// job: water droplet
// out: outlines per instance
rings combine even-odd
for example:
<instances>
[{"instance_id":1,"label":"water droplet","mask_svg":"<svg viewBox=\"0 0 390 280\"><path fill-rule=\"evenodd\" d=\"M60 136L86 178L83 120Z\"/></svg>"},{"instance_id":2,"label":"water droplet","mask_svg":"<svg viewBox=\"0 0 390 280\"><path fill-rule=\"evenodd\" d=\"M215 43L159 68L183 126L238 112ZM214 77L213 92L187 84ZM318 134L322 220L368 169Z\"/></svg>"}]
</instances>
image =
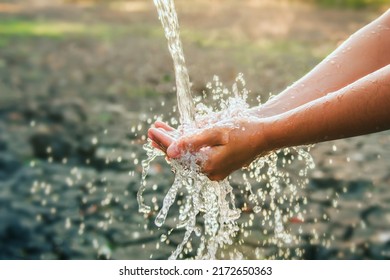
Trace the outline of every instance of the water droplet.
<instances>
[{"instance_id":1,"label":"water droplet","mask_svg":"<svg viewBox=\"0 0 390 280\"><path fill-rule=\"evenodd\" d=\"M160 238L161 243L162 242L165 242L167 239L167 235L163 234L162 234Z\"/></svg>"},{"instance_id":2,"label":"water droplet","mask_svg":"<svg viewBox=\"0 0 390 280\"><path fill-rule=\"evenodd\" d=\"M253 209L254 213L258 213L263 209L259 206L255 206Z\"/></svg>"},{"instance_id":3,"label":"water droplet","mask_svg":"<svg viewBox=\"0 0 390 280\"><path fill-rule=\"evenodd\" d=\"M71 227L71 222L70 218L66 218L65 223L65 229L70 229Z\"/></svg>"}]
</instances>

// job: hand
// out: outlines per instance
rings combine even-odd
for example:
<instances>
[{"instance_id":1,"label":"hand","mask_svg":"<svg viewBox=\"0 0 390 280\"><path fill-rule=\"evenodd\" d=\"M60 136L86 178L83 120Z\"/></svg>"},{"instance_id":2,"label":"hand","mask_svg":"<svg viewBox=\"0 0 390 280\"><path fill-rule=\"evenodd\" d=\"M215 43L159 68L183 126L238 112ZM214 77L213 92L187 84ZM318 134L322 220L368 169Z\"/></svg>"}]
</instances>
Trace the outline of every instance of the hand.
<instances>
[{"instance_id":1,"label":"hand","mask_svg":"<svg viewBox=\"0 0 390 280\"><path fill-rule=\"evenodd\" d=\"M149 136L157 146L166 153L169 158L179 158L184 152L188 151L193 153L198 152L203 154L206 158L200 164L202 172L206 174L210 179L218 181L224 179L234 171L246 165L248 165L257 157L265 154L269 152L268 146L265 140L260 119L256 118L237 118L228 120L220 121L209 128L201 129L189 135L184 136L176 140L167 134L171 131L172 127L163 126L159 123L156 127L149 130Z\"/></svg>"},{"instance_id":2,"label":"hand","mask_svg":"<svg viewBox=\"0 0 390 280\"><path fill-rule=\"evenodd\" d=\"M179 132L172 127L165 123L160 121L156 121L153 127L148 130L148 136L152 141L152 146L160 150L165 153L166 153L168 147L175 141L179 134ZM196 127L203 127L212 125L220 120L222 114L219 112L211 116L210 115L197 117L196 122Z\"/></svg>"}]
</instances>

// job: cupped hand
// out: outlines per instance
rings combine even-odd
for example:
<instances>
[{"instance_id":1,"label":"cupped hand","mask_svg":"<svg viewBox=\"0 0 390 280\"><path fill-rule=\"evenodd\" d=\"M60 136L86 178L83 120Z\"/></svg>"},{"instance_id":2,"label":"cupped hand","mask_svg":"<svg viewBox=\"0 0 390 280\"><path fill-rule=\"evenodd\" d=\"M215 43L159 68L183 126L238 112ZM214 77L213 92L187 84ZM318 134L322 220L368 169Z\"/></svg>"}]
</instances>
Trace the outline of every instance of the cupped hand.
<instances>
[{"instance_id":1,"label":"cupped hand","mask_svg":"<svg viewBox=\"0 0 390 280\"><path fill-rule=\"evenodd\" d=\"M169 132L174 129L160 123L155 125L155 128L149 129L149 136L158 147L165 152L169 158L178 158L186 152L197 153L202 153L203 160L199 163L202 171L212 180L219 181L224 179L234 171L244 166L249 165L256 157L267 154L270 150L266 141L262 128L263 126L261 120L257 118L236 118L233 119L221 121L208 128L198 130L188 135L181 137L177 140L169 136Z\"/></svg>"}]
</instances>

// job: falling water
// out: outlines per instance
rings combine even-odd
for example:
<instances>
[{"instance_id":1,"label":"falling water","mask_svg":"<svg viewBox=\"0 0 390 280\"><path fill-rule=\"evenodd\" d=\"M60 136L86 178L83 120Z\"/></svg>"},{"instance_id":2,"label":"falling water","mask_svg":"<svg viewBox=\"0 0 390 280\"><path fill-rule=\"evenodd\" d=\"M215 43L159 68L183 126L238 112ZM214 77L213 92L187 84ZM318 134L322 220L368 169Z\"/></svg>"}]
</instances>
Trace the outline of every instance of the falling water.
<instances>
[{"instance_id":1,"label":"falling water","mask_svg":"<svg viewBox=\"0 0 390 280\"><path fill-rule=\"evenodd\" d=\"M179 26L178 19L173 0L153 0L156 6L158 11L159 18L164 29L165 35L168 41L168 48L173 60L174 64L176 83L177 98L181 124L186 125L193 123L195 115L195 110L191 94L189 74L186 65L183 50L180 38Z\"/></svg>"}]
</instances>

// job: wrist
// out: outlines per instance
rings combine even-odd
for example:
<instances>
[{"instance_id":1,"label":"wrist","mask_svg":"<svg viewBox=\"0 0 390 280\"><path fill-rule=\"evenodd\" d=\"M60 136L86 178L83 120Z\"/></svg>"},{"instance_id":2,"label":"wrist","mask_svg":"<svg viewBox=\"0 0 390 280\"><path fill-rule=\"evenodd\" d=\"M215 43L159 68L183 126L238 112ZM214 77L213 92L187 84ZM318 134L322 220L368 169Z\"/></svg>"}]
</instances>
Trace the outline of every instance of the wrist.
<instances>
[{"instance_id":1,"label":"wrist","mask_svg":"<svg viewBox=\"0 0 390 280\"><path fill-rule=\"evenodd\" d=\"M247 143L252 143L248 145L248 149L252 150L253 157L262 156L275 149L272 140L273 136L272 135L272 126L268 118L261 118L253 117L250 121L252 129L247 135Z\"/></svg>"},{"instance_id":2,"label":"wrist","mask_svg":"<svg viewBox=\"0 0 390 280\"><path fill-rule=\"evenodd\" d=\"M276 117L271 117L262 119L262 127L264 142L268 151L278 150L287 146L288 146L289 132L292 128L288 125L286 126L281 116Z\"/></svg>"}]
</instances>

